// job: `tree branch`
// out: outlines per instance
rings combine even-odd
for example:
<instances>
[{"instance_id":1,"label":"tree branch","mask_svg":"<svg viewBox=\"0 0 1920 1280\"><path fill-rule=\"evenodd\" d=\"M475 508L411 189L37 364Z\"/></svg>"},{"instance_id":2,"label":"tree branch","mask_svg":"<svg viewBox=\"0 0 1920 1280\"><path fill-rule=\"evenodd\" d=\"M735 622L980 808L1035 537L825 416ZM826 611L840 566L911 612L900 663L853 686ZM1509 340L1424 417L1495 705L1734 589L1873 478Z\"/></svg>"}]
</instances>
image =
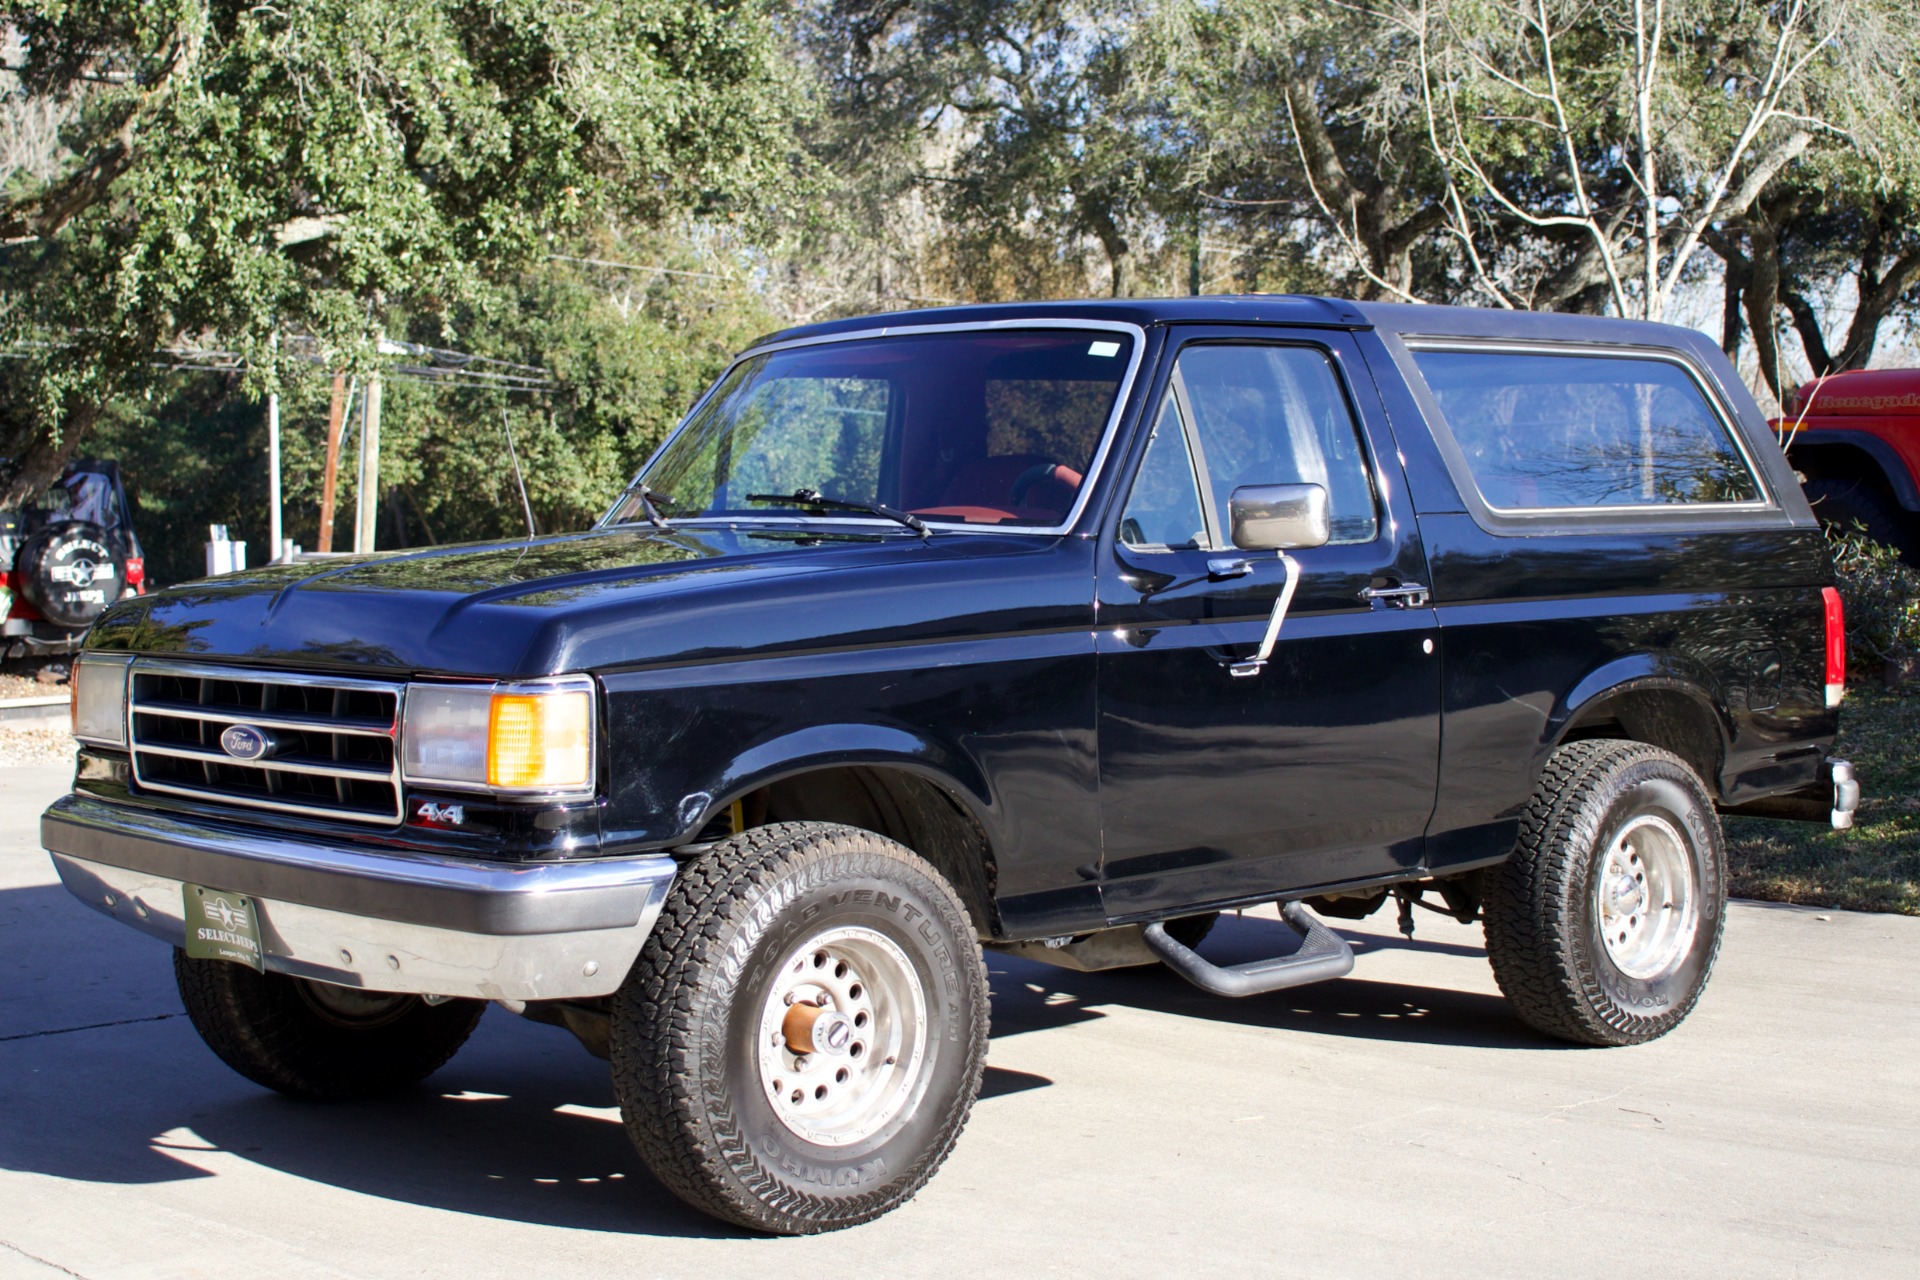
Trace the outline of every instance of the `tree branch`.
<instances>
[{"instance_id":1,"label":"tree branch","mask_svg":"<svg viewBox=\"0 0 1920 1280\"><path fill-rule=\"evenodd\" d=\"M79 167L65 177L7 205L0 213L0 242L12 244L55 236L77 216L107 197L114 184L134 162L141 124L167 99L198 63L203 46L206 14L202 8L176 28L169 42L164 68L151 87L136 98L110 137L95 146Z\"/></svg>"},{"instance_id":2,"label":"tree branch","mask_svg":"<svg viewBox=\"0 0 1920 1280\"><path fill-rule=\"evenodd\" d=\"M1693 222L1679 241L1658 297L1659 311L1652 310L1653 299L1649 299L1649 317L1664 314L1665 302L1678 289L1687 262L1708 224L1729 215L1724 197L1763 127L1772 120L1784 91L1816 55L1833 41L1837 29L1828 31L1791 65L1785 65L1788 50L1805 14L1805 0L1794 0L1783 20L1766 76L1744 127ZM1751 172L1741 191L1752 190L1754 196L1788 160L1802 151L1811 139L1811 131L1799 130L1775 153L1777 160L1763 177Z\"/></svg>"}]
</instances>

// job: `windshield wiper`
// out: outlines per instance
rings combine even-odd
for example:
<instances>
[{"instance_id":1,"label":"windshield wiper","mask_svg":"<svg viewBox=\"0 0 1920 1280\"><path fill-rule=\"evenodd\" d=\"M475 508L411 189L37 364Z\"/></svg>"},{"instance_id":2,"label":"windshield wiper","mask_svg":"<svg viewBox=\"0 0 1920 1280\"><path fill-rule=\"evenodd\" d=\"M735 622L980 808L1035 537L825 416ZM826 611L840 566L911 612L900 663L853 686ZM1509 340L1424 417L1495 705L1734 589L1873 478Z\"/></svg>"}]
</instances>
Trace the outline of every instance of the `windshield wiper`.
<instances>
[{"instance_id":1,"label":"windshield wiper","mask_svg":"<svg viewBox=\"0 0 1920 1280\"><path fill-rule=\"evenodd\" d=\"M638 478L621 494L623 499L629 496L636 497L648 522L660 529L669 531L672 527L655 503L671 507L679 505L670 495L653 490Z\"/></svg>"},{"instance_id":2,"label":"windshield wiper","mask_svg":"<svg viewBox=\"0 0 1920 1280\"><path fill-rule=\"evenodd\" d=\"M822 509L858 511L893 520L913 530L923 538L930 538L933 532L919 517L876 502L857 501L825 496L815 489L801 488L789 495L755 494L746 495L746 501L781 503Z\"/></svg>"}]
</instances>

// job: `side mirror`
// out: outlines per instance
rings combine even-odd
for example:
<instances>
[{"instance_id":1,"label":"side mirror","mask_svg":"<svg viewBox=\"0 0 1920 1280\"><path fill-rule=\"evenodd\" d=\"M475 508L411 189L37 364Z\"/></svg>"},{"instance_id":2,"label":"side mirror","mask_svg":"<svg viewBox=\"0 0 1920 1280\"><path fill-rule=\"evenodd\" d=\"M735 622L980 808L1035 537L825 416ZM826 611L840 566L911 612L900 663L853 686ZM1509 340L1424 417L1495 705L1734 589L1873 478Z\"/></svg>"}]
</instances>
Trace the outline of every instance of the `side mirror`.
<instances>
[{"instance_id":1,"label":"side mirror","mask_svg":"<svg viewBox=\"0 0 1920 1280\"><path fill-rule=\"evenodd\" d=\"M1308 483L1239 487L1232 492L1229 501L1231 538L1234 545L1243 550L1289 550L1322 547L1331 537L1328 491L1321 485Z\"/></svg>"}]
</instances>

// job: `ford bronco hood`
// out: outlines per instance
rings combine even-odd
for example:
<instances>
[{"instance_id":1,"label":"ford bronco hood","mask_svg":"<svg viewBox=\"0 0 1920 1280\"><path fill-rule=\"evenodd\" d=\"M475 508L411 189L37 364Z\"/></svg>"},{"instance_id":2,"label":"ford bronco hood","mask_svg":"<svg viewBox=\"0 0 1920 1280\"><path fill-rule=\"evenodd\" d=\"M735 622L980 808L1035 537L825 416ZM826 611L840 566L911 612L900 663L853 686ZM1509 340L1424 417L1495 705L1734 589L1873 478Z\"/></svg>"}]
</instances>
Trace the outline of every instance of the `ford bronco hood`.
<instances>
[{"instance_id":1,"label":"ford bronco hood","mask_svg":"<svg viewBox=\"0 0 1920 1280\"><path fill-rule=\"evenodd\" d=\"M766 526L743 528L616 529L532 540L453 546L256 569L186 584L116 605L91 631L89 649L318 667L364 667L384 672L527 676L663 660L709 658L841 641L954 613L946 582L997 561L1024 561L1053 540L952 534L925 540L906 532ZM800 581L828 571L870 579L858 588L805 588ZM849 590L858 590L862 608L850 608Z\"/></svg>"}]
</instances>

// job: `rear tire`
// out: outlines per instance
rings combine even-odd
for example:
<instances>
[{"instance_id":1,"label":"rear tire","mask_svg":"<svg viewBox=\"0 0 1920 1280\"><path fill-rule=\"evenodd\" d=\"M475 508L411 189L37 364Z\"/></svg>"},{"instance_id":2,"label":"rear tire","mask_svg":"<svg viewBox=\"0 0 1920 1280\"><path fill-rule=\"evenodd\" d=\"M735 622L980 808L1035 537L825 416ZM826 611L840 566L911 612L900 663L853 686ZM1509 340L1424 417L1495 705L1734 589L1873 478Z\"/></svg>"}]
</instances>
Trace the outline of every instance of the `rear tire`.
<instances>
[{"instance_id":1,"label":"rear tire","mask_svg":"<svg viewBox=\"0 0 1920 1280\"><path fill-rule=\"evenodd\" d=\"M611 1068L629 1136L657 1178L694 1208L743 1227L783 1234L810 1234L866 1222L911 1199L946 1159L969 1115L982 1078L989 1012L985 967L969 916L952 888L932 867L901 845L866 830L821 823L787 823L747 830L683 866L633 972L614 1000Z\"/></svg>"},{"instance_id":2,"label":"rear tire","mask_svg":"<svg viewBox=\"0 0 1920 1280\"><path fill-rule=\"evenodd\" d=\"M1916 530L1914 517L1900 508L1893 498L1863 478L1839 476L1815 476L1803 484L1803 490L1822 526L1837 533L1863 534L1869 539L1895 549L1908 564L1920 566L1920 531Z\"/></svg>"},{"instance_id":3,"label":"rear tire","mask_svg":"<svg viewBox=\"0 0 1920 1280\"><path fill-rule=\"evenodd\" d=\"M429 1006L420 996L360 991L256 970L232 962L190 958L176 948L174 955L175 978L188 1016L205 1043L227 1065L253 1082L295 1098L330 1100L379 1096L409 1089L446 1063L469 1037L487 1007L482 1001L452 1000Z\"/></svg>"},{"instance_id":4,"label":"rear tire","mask_svg":"<svg viewBox=\"0 0 1920 1280\"><path fill-rule=\"evenodd\" d=\"M1644 1042L1665 1034L1687 1016L1705 987L1721 938L1726 896L1724 843L1712 802L1697 775L1676 755L1644 743L1590 739L1563 746L1550 756L1523 822L1513 857L1486 873L1484 911L1486 946L1498 983L1521 1018L1539 1031L1576 1043L1610 1047Z\"/></svg>"},{"instance_id":5,"label":"rear tire","mask_svg":"<svg viewBox=\"0 0 1920 1280\"><path fill-rule=\"evenodd\" d=\"M123 592L127 585L126 560L118 539L91 521L61 520L48 525L28 537L16 553L15 576L27 601L56 626L77 630L90 626Z\"/></svg>"}]
</instances>

